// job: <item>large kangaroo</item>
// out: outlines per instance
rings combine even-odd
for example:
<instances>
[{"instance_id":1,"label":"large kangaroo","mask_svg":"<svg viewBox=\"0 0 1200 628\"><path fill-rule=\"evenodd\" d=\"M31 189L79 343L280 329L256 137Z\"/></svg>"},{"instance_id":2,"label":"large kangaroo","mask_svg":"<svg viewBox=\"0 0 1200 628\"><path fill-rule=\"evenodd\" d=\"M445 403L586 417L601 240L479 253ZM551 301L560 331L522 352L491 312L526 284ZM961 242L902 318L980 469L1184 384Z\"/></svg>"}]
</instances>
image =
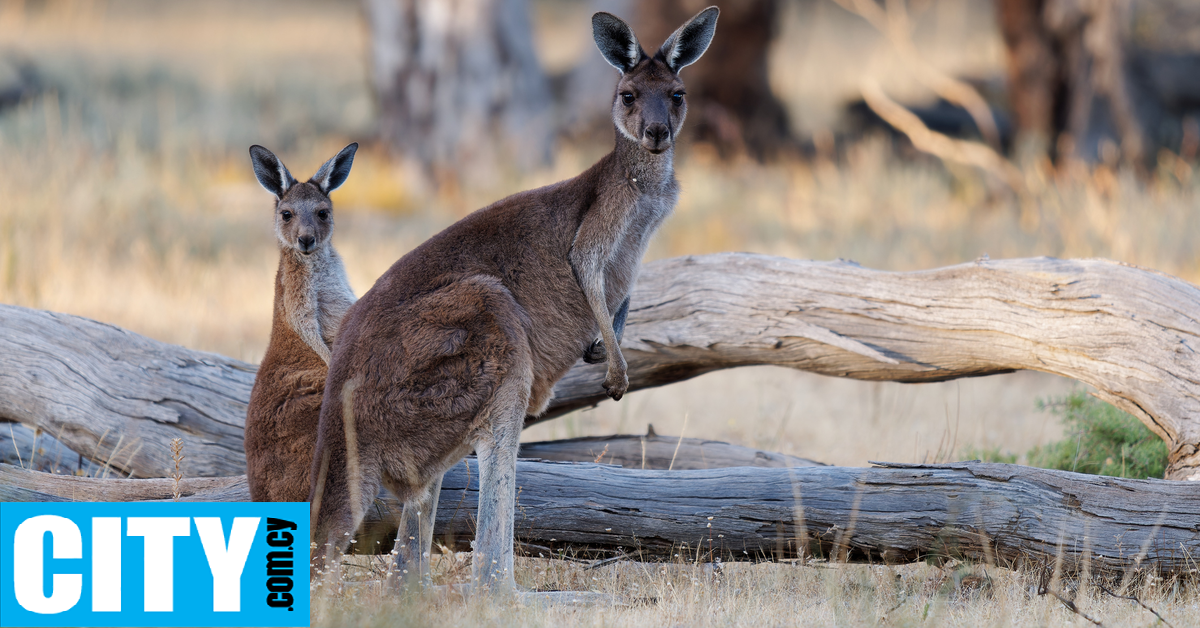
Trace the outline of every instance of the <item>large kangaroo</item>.
<instances>
[{"instance_id":1,"label":"large kangaroo","mask_svg":"<svg viewBox=\"0 0 1200 628\"><path fill-rule=\"evenodd\" d=\"M649 239L676 204L679 188L673 172L673 148L688 108L679 70L700 58L714 35L718 12L714 6L698 14L672 34L652 58L643 51L629 25L609 13L596 13L592 19L594 39L605 59L621 72L612 107L616 149L576 178L511 196L462 219L398 260L348 312L335 345L320 418L319 436L312 470L315 550L312 568L315 576L344 551L382 483L406 505L397 539L396 567L410 576L427 573L434 514L443 473L474 449L479 459L480 498L472 568L472 587L494 591L513 591L513 531L516 455L524 417L543 413L551 399L553 385L583 355L608 361L604 389L616 401L628 388L626 364L619 347L613 312L623 312ZM603 345L593 344L598 329Z\"/></svg>"},{"instance_id":2,"label":"large kangaroo","mask_svg":"<svg viewBox=\"0 0 1200 628\"><path fill-rule=\"evenodd\" d=\"M351 144L325 163L309 181L299 184L275 155L261 146L252 146L249 151L256 176L261 185L276 197L274 223L281 254L275 282L273 325L267 351L258 371L247 411L244 443L250 494L253 501L306 501L310 493L310 477L321 404L333 342L346 311L355 302L340 257L332 246L333 210L329 194L347 179L358 144Z\"/></svg>"}]
</instances>

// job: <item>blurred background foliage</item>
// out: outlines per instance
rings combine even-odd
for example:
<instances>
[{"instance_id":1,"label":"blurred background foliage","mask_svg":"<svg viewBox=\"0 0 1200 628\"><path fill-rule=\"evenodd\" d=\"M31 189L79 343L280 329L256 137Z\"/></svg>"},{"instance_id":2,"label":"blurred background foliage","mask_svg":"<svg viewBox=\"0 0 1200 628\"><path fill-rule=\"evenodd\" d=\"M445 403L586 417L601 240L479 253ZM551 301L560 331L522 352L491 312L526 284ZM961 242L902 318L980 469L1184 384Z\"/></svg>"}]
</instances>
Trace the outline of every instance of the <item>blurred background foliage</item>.
<instances>
[{"instance_id":1,"label":"blurred background foliage","mask_svg":"<svg viewBox=\"0 0 1200 628\"><path fill-rule=\"evenodd\" d=\"M574 176L611 148L613 131L606 117L616 77L591 44L589 14L599 9L627 16L651 53L674 25L709 3L690 0L416 0L207 2L0 0L0 302L85 315L163 340L258 362L266 346L277 252L271 228L271 198L254 181L245 149L252 143L267 145L302 177L351 140L363 143L347 185L336 193L336 242L358 295L401 254L465 214L510 193ZM1066 0L751 0L725 3L714 47L684 74L692 109L676 163L683 196L650 248L649 259L738 249L808 259L848 258L878 269L909 270L970 261L981 256L1106 257L1200 279L1198 146L1200 7L1187 0L1116 0L1108 4ZM713 374L533 428L526 439L641 430L651 420L660 432L722 438L843 464L942 458L965 445L1025 452L1064 434L1031 400L1070 392L1071 382L1032 373L929 385L867 384L759 368ZM899 102L926 130L952 137L957 153L929 154L879 112ZM978 147L990 152L983 161L962 158Z\"/></svg>"},{"instance_id":2,"label":"blurred background foliage","mask_svg":"<svg viewBox=\"0 0 1200 628\"><path fill-rule=\"evenodd\" d=\"M1042 468L1138 479L1162 478L1169 458L1165 443L1137 418L1079 390L1064 396L1038 401L1037 408L1058 417L1064 427L1063 439L1032 448L1023 457L995 446L986 449L968 448L956 457L1011 464L1019 463Z\"/></svg>"},{"instance_id":3,"label":"blurred background foliage","mask_svg":"<svg viewBox=\"0 0 1200 628\"><path fill-rule=\"evenodd\" d=\"M1028 464L1040 467L1112 476L1136 478L1161 478L1166 468L1167 452L1165 443L1136 418L1108 404L1077 391L1068 396L1039 404L1043 408L1059 416L1066 426L1065 438L1061 441L1034 449L1028 453Z\"/></svg>"}]
</instances>

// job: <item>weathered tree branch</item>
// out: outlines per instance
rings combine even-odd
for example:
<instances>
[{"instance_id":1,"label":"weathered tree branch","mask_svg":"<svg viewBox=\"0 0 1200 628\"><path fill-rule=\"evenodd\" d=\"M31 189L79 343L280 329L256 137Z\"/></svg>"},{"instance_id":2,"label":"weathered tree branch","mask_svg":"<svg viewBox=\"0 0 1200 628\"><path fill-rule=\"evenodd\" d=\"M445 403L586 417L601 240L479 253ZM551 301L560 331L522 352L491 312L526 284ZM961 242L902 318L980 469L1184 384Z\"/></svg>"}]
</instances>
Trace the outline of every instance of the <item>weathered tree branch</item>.
<instances>
[{"instance_id":1,"label":"weathered tree branch","mask_svg":"<svg viewBox=\"0 0 1200 628\"><path fill-rule=\"evenodd\" d=\"M1195 355L1200 343L1200 288L1165 274L1104 260L1014 259L977 262L927 271L889 272L866 269L848 261L816 262L746 254L721 254L663 260L646 265L635 289L623 346L632 390L662 385L723 368L767 363L856 379L926 382L1030 369L1072 377L1095 387L1099 397L1137 416L1169 444L1169 479L1200 479L1200 376ZM163 475L168 459L167 440L184 432L189 476L230 474L242 472L241 428L254 367L227 358L166 345L117 328L70 316L0 305L0 418L36 425L80 452L138 476ZM528 425L603 401L603 366L578 364L556 387L556 398L549 411Z\"/></svg>"},{"instance_id":2,"label":"weathered tree branch","mask_svg":"<svg viewBox=\"0 0 1200 628\"><path fill-rule=\"evenodd\" d=\"M0 419L20 422L39 429L102 465L107 463L122 473L142 477L163 477L172 466L169 440L182 437L187 453L185 473L190 476L225 476L245 473L243 436L245 414L257 367L233 359L159 342L121 328L79 317L0 304Z\"/></svg>"},{"instance_id":3,"label":"weathered tree branch","mask_svg":"<svg viewBox=\"0 0 1200 628\"><path fill-rule=\"evenodd\" d=\"M1111 478L998 464L896 465L873 469L834 467L770 468L741 467L690 471L653 471L592 464L519 461L516 536L529 553L628 554L639 560L671 560L676 554L691 560L753 560L794 557L802 546L809 555L840 560L903 563L931 557L963 557L1007 566L1026 559L1049 562L1061 553L1065 569L1079 569L1087 560L1092 570L1122 570L1137 567L1160 572L1193 570L1200 555L1200 484ZM42 474L0 464L0 501L23 501L171 499L172 480L99 480ZM447 472L440 497L436 532L439 542L466 552L474 533L478 472L473 457ZM381 494L357 538L360 551L390 552L400 506L388 494ZM184 479L183 501L239 501L249 499L244 477Z\"/></svg>"},{"instance_id":4,"label":"weathered tree branch","mask_svg":"<svg viewBox=\"0 0 1200 628\"><path fill-rule=\"evenodd\" d=\"M1197 286L1165 274L1107 260L1062 260L1051 258L988 260L926 271L890 272L867 269L848 261L816 262L747 254L719 254L662 260L646 265L636 287L623 344L632 387L643 388L670 383L722 368L769 363L834 376L877 381L930 382L1028 369L1063 375L1094 386L1099 397L1136 416L1167 442L1170 454L1167 479L1200 479L1200 294ZM539 421L603 400L603 366L578 365L556 387L556 403Z\"/></svg>"}]
</instances>

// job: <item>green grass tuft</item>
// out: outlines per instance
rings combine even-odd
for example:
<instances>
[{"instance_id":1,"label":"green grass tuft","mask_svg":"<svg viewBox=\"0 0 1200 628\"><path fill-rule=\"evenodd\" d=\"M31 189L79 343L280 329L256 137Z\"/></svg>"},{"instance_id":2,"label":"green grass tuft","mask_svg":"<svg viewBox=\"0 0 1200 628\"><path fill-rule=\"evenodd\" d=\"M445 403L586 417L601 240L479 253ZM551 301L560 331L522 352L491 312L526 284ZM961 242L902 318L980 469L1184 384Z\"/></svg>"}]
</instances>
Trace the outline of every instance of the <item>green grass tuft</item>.
<instances>
[{"instance_id":1,"label":"green grass tuft","mask_svg":"<svg viewBox=\"0 0 1200 628\"><path fill-rule=\"evenodd\" d=\"M1162 478L1165 472L1168 455L1165 443L1136 418L1081 391L1076 391L1063 398L1050 401L1038 400L1038 407L1058 415L1066 427L1066 436L1063 440L1035 448L1026 455L1031 466L1126 478Z\"/></svg>"}]
</instances>

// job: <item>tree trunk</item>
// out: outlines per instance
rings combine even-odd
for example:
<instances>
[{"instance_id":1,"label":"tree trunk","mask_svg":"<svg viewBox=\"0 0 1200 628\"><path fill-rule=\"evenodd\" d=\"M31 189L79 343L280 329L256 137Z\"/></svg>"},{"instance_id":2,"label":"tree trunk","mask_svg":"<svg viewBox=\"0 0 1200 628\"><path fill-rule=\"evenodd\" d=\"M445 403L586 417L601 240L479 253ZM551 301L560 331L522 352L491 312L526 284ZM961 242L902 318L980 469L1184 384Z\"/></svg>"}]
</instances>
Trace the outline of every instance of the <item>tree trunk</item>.
<instances>
[{"instance_id":1,"label":"tree trunk","mask_svg":"<svg viewBox=\"0 0 1200 628\"><path fill-rule=\"evenodd\" d=\"M793 142L786 109L771 89L769 81L769 54L776 32L781 4L778 0L740 0L736 1L653 0L639 2L631 24L647 53L653 56L663 41L689 18L707 6L715 4L721 10L718 31L705 55L681 74L687 88L690 110L685 130L698 140L714 144L724 156L745 150L759 160L770 158Z\"/></svg>"},{"instance_id":2,"label":"tree trunk","mask_svg":"<svg viewBox=\"0 0 1200 628\"><path fill-rule=\"evenodd\" d=\"M1009 102L1017 131L1013 149L1021 160L1051 153L1061 128L1061 106L1063 86L1060 52L1054 38L1042 19L1045 0L995 0L998 22L1007 53L1007 85Z\"/></svg>"},{"instance_id":3,"label":"tree trunk","mask_svg":"<svg viewBox=\"0 0 1200 628\"><path fill-rule=\"evenodd\" d=\"M1200 288L1167 275L1111 261L1043 258L981 261L929 271L889 272L866 269L851 262L814 262L748 254L720 254L663 260L645 265L635 288L623 345L632 390L664 385L723 368L771 364L842 377L876 381L929 382L1029 369L1071 377L1097 388L1097 396L1138 417L1168 443L1167 479L1200 479L1200 382L1195 354L1200 344ZM241 431L254 367L230 359L171 346L83 318L0 305L0 418L38 427L89 457L140 477L165 474L171 437L184 437L188 476L228 475L244 471ZM555 387L555 399L546 415L527 420L528 425L601 402L604 366L579 363Z\"/></svg>"},{"instance_id":4,"label":"tree trunk","mask_svg":"<svg viewBox=\"0 0 1200 628\"><path fill-rule=\"evenodd\" d=\"M957 556L1006 566L1025 561L1050 565L1060 556L1065 569L1124 570L1137 567L1161 573L1191 570L1200 551L1200 484L1120 479L997 464L893 465L873 469L834 467L780 468L741 467L690 471L650 471L584 463L522 462L517 463L518 504L515 531L522 550L532 555L627 555L636 560L758 560L796 557L801 547L807 556L891 564ZM42 474L0 464L0 501L23 501L171 499L173 480L99 480ZM439 543L466 552L474 535L478 472L474 458L469 458L445 474L435 531ZM400 508L390 495L381 493L357 537L356 550L369 553L390 552ZM185 479L180 486L183 501L247 501L246 478Z\"/></svg>"},{"instance_id":5,"label":"tree trunk","mask_svg":"<svg viewBox=\"0 0 1200 628\"><path fill-rule=\"evenodd\" d=\"M1123 157L1126 162L1144 168L1146 155L1144 124L1134 106L1134 82L1130 80L1126 52L1131 12L1128 0L1115 0L1093 3L1076 0L1050 0L1044 12L1044 19L1060 43L1064 60L1063 74L1067 83L1065 130L1075 145L1076 155L1087 160L1113 163ZM1114 154L1105 153L1106 140L1119 150Z\"/></svg>"},{"instance_id":6,"label":"tree trunk","mask_svg":"<svg viewBox=\"0 0 1200 628\"><path fill-rule=\"evenodd\" d=\"M473 180L494 173L501 162L527 168L547 163L554 133L548 84L536 56L526 0L364 0L371 36L372 77L379 103L381 132L397 151L409 155L445 179L459 179L462 173L471 172Z\"/></svg>"},{"instance_id":7,"label":"tree trunk","mask_svg":"<svg viewBox=\"0 0 1200 628\"><path fill-rule=\"evenodd\" d=\"M1072 151L1073 156L1090 161L1114 162L1120 158L1140 168L1146 165L1147 155L1155 152L1148 145L1146 127L1162 126L1164 111L1156 105L1156 98L1147 91L1148 83L1130 75L1133 68L1128 56L1132 7L1128 0L1085 2L1078 0L996 0L999 22L1008 53L1008 73L1011 104L1016 117L1018 151L1047 152L1061 136L1070 140L1056 148ZM1108 144L1118 149L1116 153L1106 150Z\"/></svg>"}]
</instances>

